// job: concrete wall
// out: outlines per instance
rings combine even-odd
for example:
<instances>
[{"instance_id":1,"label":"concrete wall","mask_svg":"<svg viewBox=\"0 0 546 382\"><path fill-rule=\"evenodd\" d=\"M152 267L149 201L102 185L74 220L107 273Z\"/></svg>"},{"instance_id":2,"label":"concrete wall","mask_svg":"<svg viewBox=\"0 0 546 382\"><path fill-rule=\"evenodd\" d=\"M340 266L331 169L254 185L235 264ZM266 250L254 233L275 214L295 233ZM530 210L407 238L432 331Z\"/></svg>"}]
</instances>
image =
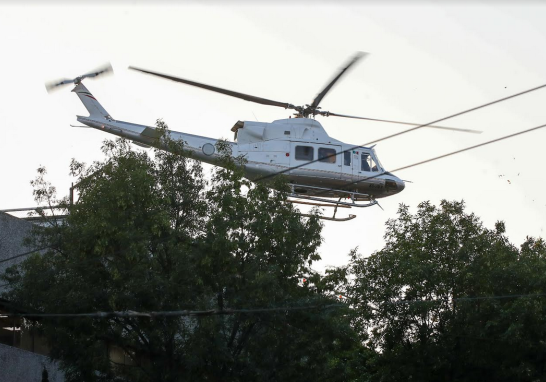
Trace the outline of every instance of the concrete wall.
<instances>
[{"instance_id":1,"label":"concrete wall","mask_svg":"<svg viewBox=\"0 0 546 382\"><path fill-rule=\"evenodd\" d=\"M57 365L50 358L34 353L0 344L0 381L5 382L38 382L42 381L42 371L44 367L47 369L50 382L64 382L64 374L59 370Z\"/></svg>"},{"instance_id":2,"label":"concrete wall","mask_svg":"<svg viewBox=\"0 0 546 382\"><path fill-rule=\"evenodd\" d=\"M64 381L64 376L55 363L49 357L15 347L5 345L0 343L0 382L22 382L33 381L40 382L42 379L42 372L44 365L48 372L49 382L59 382ZM22 241L30 232L32 228L32 224L28 222L4 213L0 213L0 261L34 249L23 245ZM0 263L0 274L3 274L6 268L24 260L27 256L23 256L18 258ZM0 287L0 294L8 289L4 287ZM0 279L0 285L6 283ZM24 343L19 341L21 346L24 347ZM43 349L34 347L38 351Z\"/></svg>"},{"instance_id":3,"label":"concrete wall","mask_svg":"<svg viewBox=\"0 0 546 382\"><path fill-rule=\"evenodd\" d=\"M31 223L4 213L0 213L0 261L17 255L26 252L30 251L33 249L23 245L22 240L29 234L32 227ZM24 260L25 256L0 263L0 274L4 273L5 269ZM5 291L5 288L0 286L0 294ZM0 285L5 284L5 282L0 280Z\"/></svg>"}]
</instances>

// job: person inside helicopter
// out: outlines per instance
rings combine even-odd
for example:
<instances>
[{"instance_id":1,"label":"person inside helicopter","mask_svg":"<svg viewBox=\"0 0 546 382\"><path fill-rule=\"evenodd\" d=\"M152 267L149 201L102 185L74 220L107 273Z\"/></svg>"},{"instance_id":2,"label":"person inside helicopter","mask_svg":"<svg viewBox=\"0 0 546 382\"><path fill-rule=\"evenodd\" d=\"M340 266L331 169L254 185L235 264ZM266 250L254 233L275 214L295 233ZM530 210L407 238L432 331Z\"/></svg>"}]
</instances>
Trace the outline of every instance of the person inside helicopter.
<instances>
[{"instance_id":1,"label":"person inside helicopter","mask_svg":"<svg viewBox=\"0 0 546 382\"><path fill-rule=\"evenodd\" d=\"M375 162L374 160L369 153L362 153L361 156L361 171L370 172L376 172L378 171L378 167Z\"/></svg>"},{"instance_id":2,"label":"person inside helicopter","mask_svg":"<svg viewBox=\"0 0 546 382\"><path fill-rule=\"evenodd\" d=\"M361 171L371 172L368 162L368 159L369 155L363 153L361 156Z\"/></svg>"}]
</instances>

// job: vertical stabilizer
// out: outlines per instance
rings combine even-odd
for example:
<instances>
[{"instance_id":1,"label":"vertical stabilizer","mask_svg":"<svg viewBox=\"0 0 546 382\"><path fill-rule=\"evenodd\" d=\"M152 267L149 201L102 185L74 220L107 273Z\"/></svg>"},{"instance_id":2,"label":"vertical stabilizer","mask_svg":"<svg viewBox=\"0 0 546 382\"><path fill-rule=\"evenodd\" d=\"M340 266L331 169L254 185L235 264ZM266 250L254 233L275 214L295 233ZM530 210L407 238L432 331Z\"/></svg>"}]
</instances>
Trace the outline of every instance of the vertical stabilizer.
<instances>
[{"instance_id":1,"label":"vertical stabilizer","mask_svg":"<svg viewBox=\"0 0 546 382\"><path fill-rule=\"evenodd\" d=\"M112 117L108 113L84 85L80 81L75 87L72 91L76 93L90 114L90 117L102 117L110 119Z\"/></svg>"}]
</instances>

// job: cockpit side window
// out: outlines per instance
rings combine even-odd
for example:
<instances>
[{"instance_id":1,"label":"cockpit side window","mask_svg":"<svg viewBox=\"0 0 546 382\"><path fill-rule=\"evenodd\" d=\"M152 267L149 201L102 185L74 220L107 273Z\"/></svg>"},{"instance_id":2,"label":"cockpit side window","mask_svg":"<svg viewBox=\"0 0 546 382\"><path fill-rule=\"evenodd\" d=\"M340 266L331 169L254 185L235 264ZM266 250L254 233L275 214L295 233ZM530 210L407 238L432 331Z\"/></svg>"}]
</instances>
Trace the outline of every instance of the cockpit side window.
<instances>
[{"instance_id":1,"label":"cockpit side window","mask_svg":"<svg viewBox=\"0 0 546 382\"><path fill-rule=\"evenodd\" d=\"M372 172L378 172L379 170L377 165L372 157L369 153L362 153L361 156L361 171Z\"/></svg>"},{"instance_id":2,"label":"cockpit side window","mask_svg":"<svg viewBox=\"0 0 546 382\"><path fill-rule=\"evenodd\" d=\"M344 166L351 166L351 151L345 151L344 154Z\"/></svg>"}]
</instances>

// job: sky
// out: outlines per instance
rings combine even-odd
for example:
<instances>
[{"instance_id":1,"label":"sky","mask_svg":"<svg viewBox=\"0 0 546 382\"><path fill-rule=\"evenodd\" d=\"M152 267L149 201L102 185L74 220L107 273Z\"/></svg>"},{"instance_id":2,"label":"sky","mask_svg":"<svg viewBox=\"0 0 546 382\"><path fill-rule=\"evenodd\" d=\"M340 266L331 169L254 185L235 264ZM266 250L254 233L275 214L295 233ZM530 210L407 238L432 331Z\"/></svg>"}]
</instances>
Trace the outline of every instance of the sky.
<instances>
[{"instance_id":1,"label":"sky","mask_svg":"<svg viewBox=\"0 0 546 382\"><path fill-rule=\"evenodd\" d=\"M546 83L546 7L536 2L447 3L439 5L431 2L265 2L258 6L250 2L195 3L120 1L73 6L69 3L0 3L0 68L0 209L35 206L30 183L41 164L48 169L48 178L57 188L60 196L67 194L71 181L68 168L71 158L89 163L103 158L100 148L103 140L111 137L97 130L77 128L76 115L88 115L70 86L48 95L43 84L59 78L72 78L110 62L114 69L114 75L85 80L85 85L115 119L153 126L160 117L174 130L217 138L233 138L230 129L237 120L270 121L289 117L288 110L243 101L128 70L132 65L266 98L299 105L309 103L356 51L369 52L322 100L322 109L343 114L425 123ZM400 178L411 181L402 193L380 201L384 211L376 207L349 211L358 217L350 222L324 222L320 268L347 264L349 251L354 248L366 256L383 247L386 220L395 218L398 207L402 202L415 211L421 201L437 204L442 200L464 200L468 211L480 217L486 227L492 228L497 220L505 221L509 240L519 246L527 236L544 237L546 224L546 152L546 129L396 173ZM379 143L375 148L384 167L393 169L546 123L546 88L445 122L441 125L484 131L481 135L423 129ZM357 146L405 129L401 126L331 117L319 120L331 137Z\"/></svg>"}]
</instances>

